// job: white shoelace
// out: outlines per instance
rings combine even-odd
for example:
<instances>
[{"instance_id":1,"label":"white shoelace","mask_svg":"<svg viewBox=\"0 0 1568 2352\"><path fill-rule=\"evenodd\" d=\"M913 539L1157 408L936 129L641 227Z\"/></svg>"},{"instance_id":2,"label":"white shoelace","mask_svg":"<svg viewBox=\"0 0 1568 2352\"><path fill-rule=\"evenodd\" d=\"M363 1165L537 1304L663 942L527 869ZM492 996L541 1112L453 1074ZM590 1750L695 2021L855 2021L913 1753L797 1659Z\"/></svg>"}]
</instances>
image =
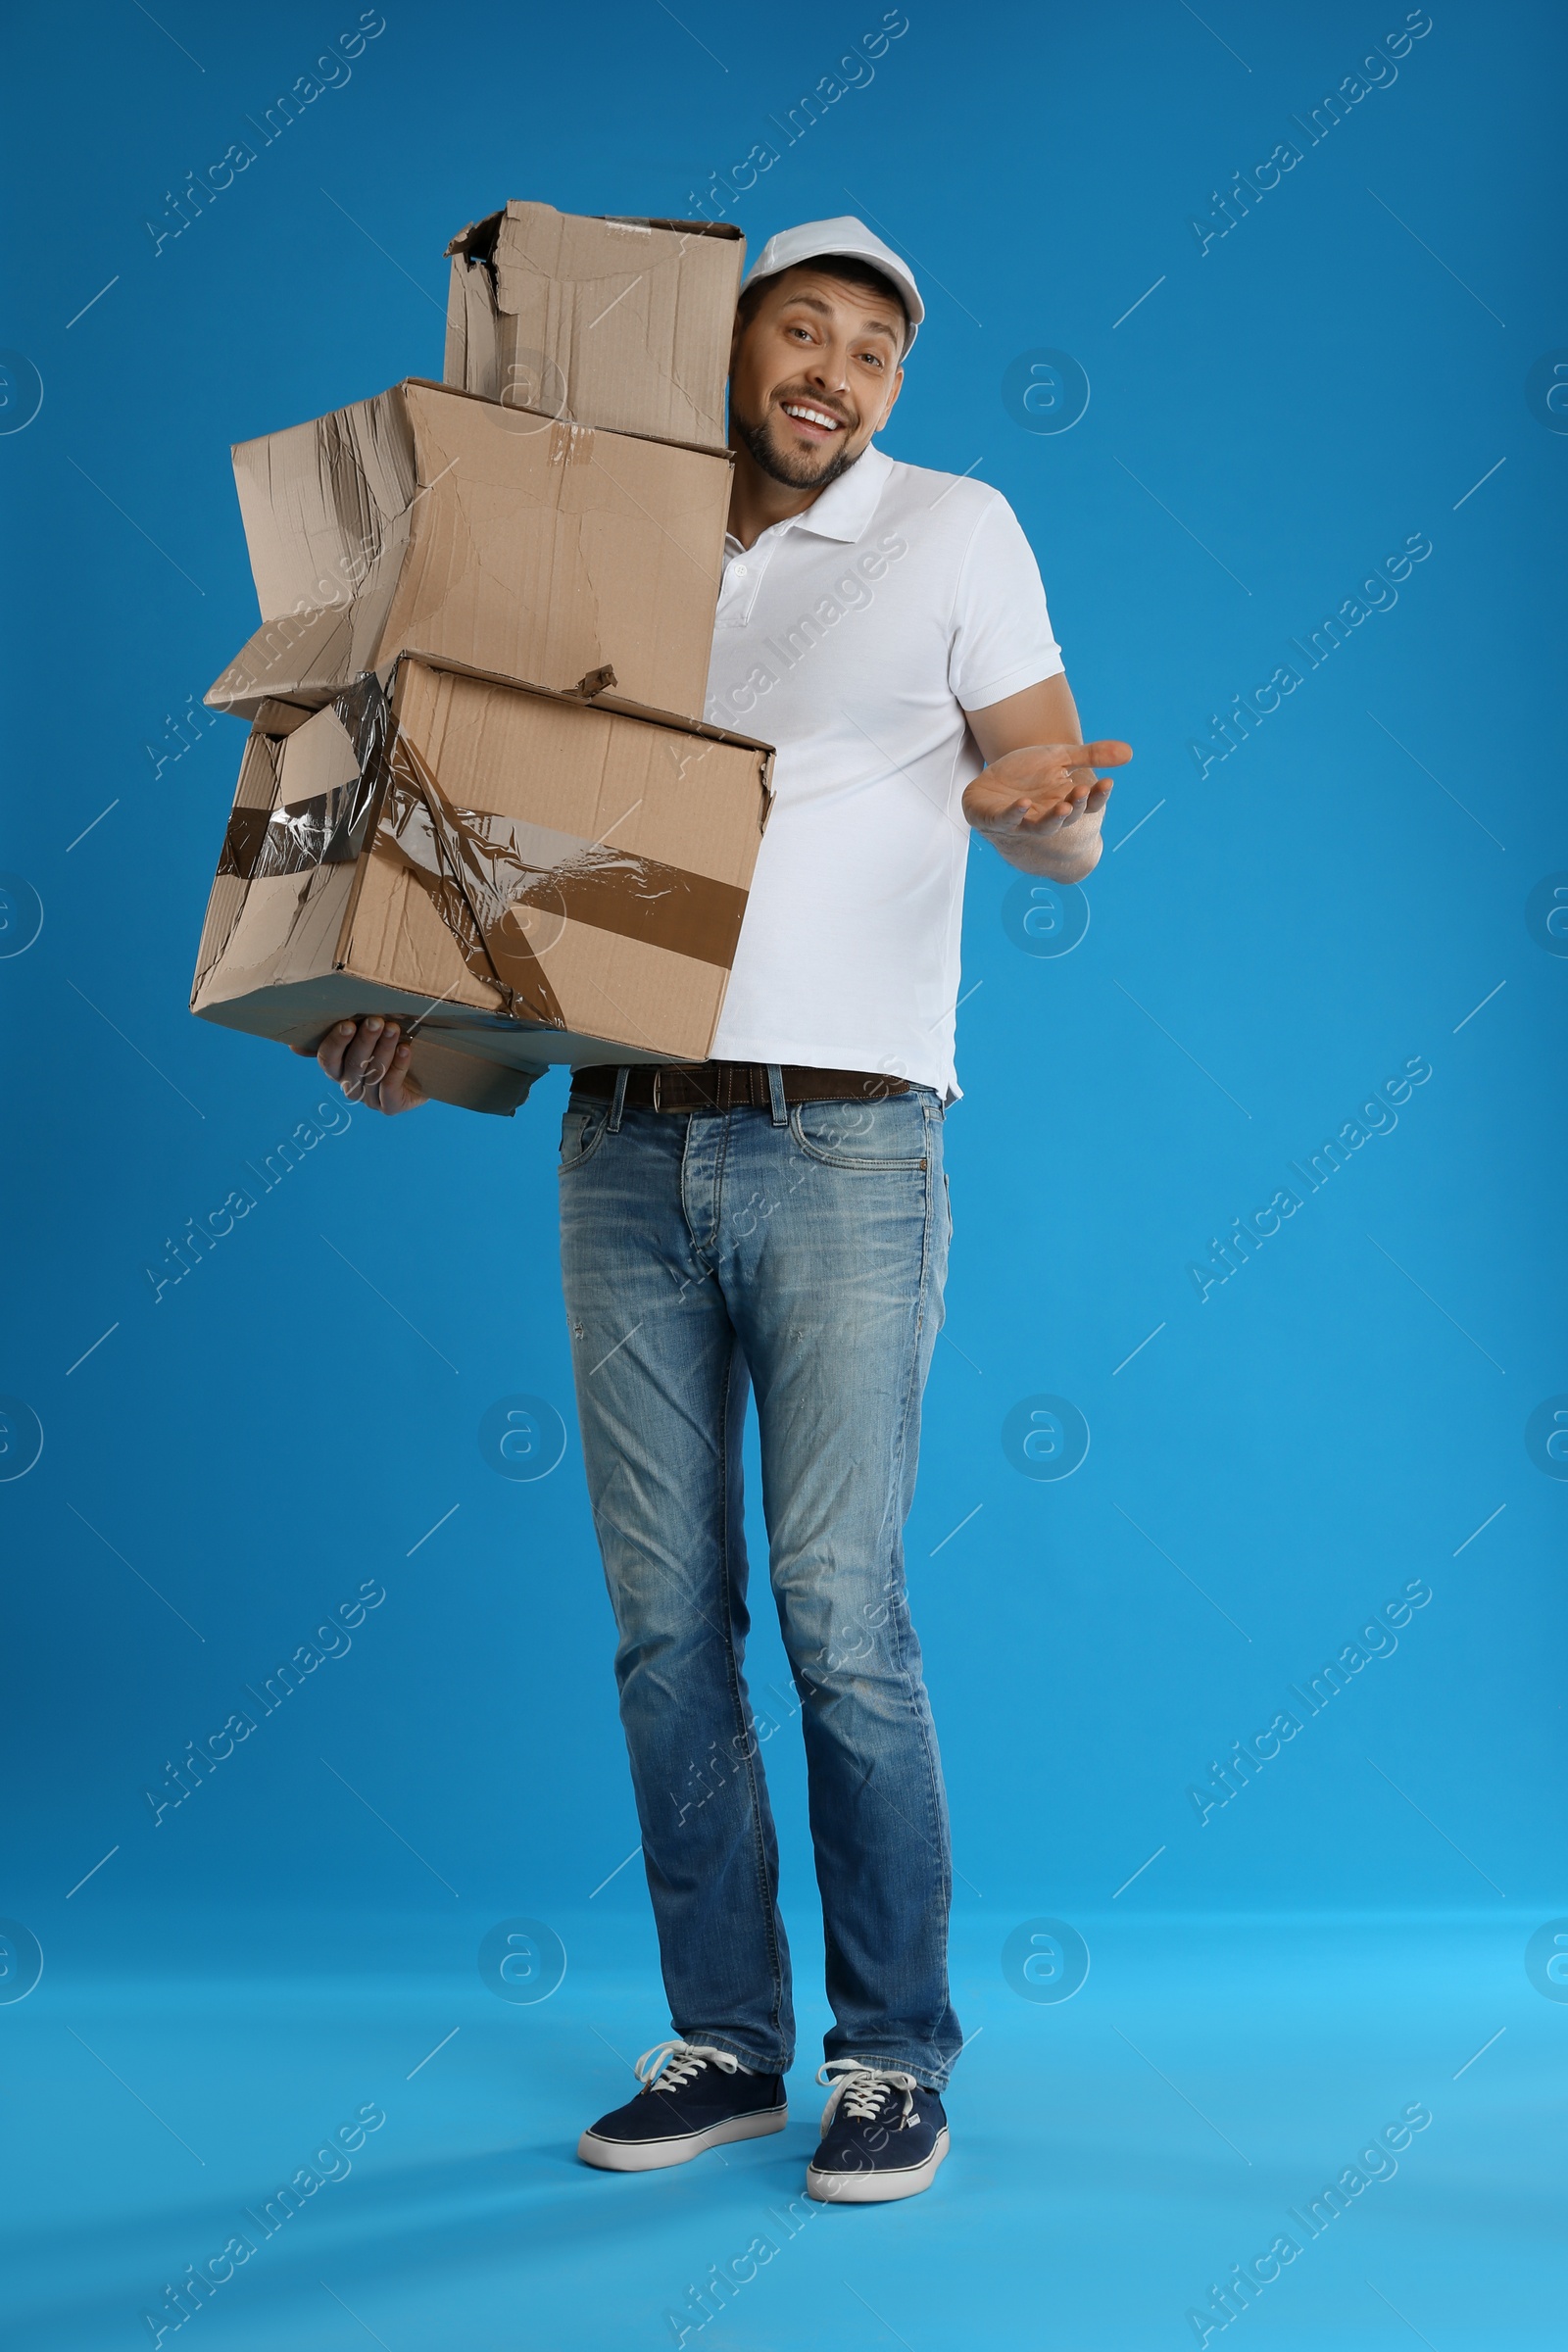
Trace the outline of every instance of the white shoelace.
<instances>
[{"instance_id":1,"label":"white shoelace","mask_svg":"<svg viewBox=\"0 0 1568 2352\"><path fill-rule=\"evenodd\" d=\"M692 2043L677 2037L655 2045L638 2059L633 2070L645 2092L673 2090L686 2087L707 2065L715 2065L722 2071L732 2075L743 2070L733 2055L710 2045Z\"/></svg>"},{"instance_id":2,"label":"white shoelace","mask_svg":"<svg viewBox=\"0 0 1568 2352\"><path fill-rule=\"evenodd\" d=\"M914 2092L919 2086L913 2075L902 2070L880 2068L856 2058L831 2059L818 2070L817 2082L833 2085L820 2128L825 2135L841 2103L851 2120L870 2122L877 2120L894 2091L902 2092L902 2107L892 2129L901 2129L914 2121Z\"/></svg>"}]
</instances>

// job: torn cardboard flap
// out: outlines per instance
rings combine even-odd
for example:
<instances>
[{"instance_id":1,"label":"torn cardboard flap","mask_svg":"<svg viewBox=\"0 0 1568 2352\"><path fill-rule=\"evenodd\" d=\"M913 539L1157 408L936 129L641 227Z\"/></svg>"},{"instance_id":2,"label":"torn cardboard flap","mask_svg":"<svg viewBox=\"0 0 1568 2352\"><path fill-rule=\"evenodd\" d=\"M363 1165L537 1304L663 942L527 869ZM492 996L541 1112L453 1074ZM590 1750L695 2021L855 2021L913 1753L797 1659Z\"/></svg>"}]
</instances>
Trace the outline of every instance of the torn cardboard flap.
<instances>
[{"instance_id":1,"label":"torn cardboard flap","mask_svg":"<svg viewBox=\"0 0 1568 2352\"><path fill-rule=\"evenodd\" d=\"M253 718L271 698L320 704L411 644L509 677L564 689L596 666L611 664L631 700L696 716L704 706L733 464L728 454L676 448L516 412L414 378L372 400L234 448L234 471L264 623L206 695L207 704Z\"/></svg>"},{"instance_id":2,"label":"torn cardboard flap","mask_svg":"<svg viewBox=\"0 0 1568 2352\"><path fill-rule=\"evenodd\" d=\"M576 217L543 203L515 200L453 239L444 377L488 399L639 436L720 449L725 445L724 401L731 337L744 259L744 236L732 223Z\"/></svg>"},{"instance_id":3,"label":"torn cardboard flap","mask_svg":"<svg viewBox=\"0 0 1568 2352\"><path fill-rule=\"evenodd\" d=\"M755 740L618 702L615 708L405 655L387 692L369 676L284 736L252 729L203 940L191 1008L223 1024L312 1045L345 1014L392 1013L449 1054L526 1072L560 1061L704 1059L711 1046L768 806L772 751Z\"/></svg>"}]
</instances>

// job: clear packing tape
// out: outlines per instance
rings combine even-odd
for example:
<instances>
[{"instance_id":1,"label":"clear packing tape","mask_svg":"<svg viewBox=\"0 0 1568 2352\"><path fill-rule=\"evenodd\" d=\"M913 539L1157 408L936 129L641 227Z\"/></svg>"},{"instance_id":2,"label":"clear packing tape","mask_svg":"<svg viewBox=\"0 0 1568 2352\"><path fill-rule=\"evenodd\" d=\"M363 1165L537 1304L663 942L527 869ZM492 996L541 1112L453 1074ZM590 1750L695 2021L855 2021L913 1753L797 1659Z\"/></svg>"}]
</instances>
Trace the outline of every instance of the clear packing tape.
<instances>
[{"instance_id":1,"label":"clear packing tape","mask_svg":"<svg viewBox=\"0 0 1568 2352\"><path fill-rule=\"evenodd\" d=\"M564 1030L569 1026L517 910L547 917L530 928L556 939L569 920L637 940L727 969L732 961L748 894L738 887L619 849L495 812L457 808L393 713L389 693L372 673L336 696L330 705L354 749L359 773L351 782L307 800L271 808L234 808L217 871L247 882L372 857L397 864L416 878L453 935L472 975L498 996L504 1012L526 1026ZM614 684L612 671L591 672L572 699L583 701Z\"/></svg>"}]
</instances>

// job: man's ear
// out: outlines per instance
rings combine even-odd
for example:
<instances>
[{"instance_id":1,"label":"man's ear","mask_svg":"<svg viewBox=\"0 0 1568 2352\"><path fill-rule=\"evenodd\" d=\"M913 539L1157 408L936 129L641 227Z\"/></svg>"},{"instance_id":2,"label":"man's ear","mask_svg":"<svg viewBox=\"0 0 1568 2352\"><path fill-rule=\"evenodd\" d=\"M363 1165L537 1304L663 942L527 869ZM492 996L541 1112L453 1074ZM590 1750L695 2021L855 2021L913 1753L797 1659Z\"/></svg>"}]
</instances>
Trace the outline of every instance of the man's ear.
<instances>
[{"instance_id":1,"label":"man's ear","mask_svg":"<svg viewBox=\"0 0 1568 2352\"><path fill-rule=\"evenodd\" d=\"M896 372L883 414L874 431L880 431L886 424L902 389L904 378L904 371L901 366Z\"/></svg>"}]
</instances>

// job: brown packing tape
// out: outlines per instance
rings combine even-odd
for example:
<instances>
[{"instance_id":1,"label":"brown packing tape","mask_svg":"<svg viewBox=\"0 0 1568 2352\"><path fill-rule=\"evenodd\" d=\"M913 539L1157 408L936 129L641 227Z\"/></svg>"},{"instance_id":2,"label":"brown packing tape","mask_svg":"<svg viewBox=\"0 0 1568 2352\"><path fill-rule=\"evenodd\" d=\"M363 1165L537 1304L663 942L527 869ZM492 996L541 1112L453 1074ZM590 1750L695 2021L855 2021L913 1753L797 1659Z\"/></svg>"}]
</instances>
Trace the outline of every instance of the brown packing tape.
<instances>
[{"instance_id":1,"label":"brown packing tape","mask_svg":"<svg viewBox=\"0 0 1568 2352\"><path fill-rule=\"evenodd\" d=\"M559 902L564 916L728 970L732 964L749 895L739 887L644 858L635 858L590 844L580 859L559 869L539 886L551 895L537 896L531 883L516 895L522 903L541 906Z\"/></svg>"},{"instance_id":2,"label":"brown packing tape","mask_svg":"<svg viewBox=\"0 0 1568 2352\"><path fill-rule=\"evenodd\" d=\"M732 962L748 897L744 889L599 843L581 843L550 866L533 863L520 854L514 820L494 813L455 808L407 736L399 732L393 745L393 801L398 783L412 785L429 808L449 870L461 872L473 887L467 892L486 937L485 906L527 906L727 969ZM377 839L390 827L401 835L408 815L383 808Z\"/></svg>"}]
</instances>

